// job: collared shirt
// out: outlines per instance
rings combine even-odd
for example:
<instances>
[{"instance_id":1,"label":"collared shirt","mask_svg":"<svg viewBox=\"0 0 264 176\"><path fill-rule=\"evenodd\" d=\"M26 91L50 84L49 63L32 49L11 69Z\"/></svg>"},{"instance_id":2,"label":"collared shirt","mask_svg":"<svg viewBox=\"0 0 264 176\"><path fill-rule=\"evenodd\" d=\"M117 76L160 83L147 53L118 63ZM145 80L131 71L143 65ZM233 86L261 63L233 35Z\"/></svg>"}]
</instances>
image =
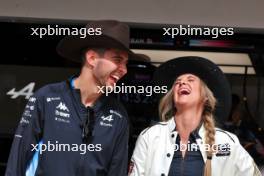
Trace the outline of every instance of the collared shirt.
<instances>
[{"instance_id":1,"label":"collared shirt","mask_svg":"<svg viewBox=\"0 0 264 176\"><path fill-rule=\"evenodd\" d=\"M27 168L31 160L34 153L32 146L36 146L41 139L46 146L46 150L39 154L38 166L35 175L56 176L60 175L67 176L80 175L99 176L123 176L127 174L128 138L128 117L126 111L120 103L111 97L101 96L92 107L94 111L94 123L89 143L84 142L83 137L83 124L87 114L87 108L81 103L80 90L71 88L70 84L70 80L47 85L37 91L29 100L27 104L18 127L16 131L9 158L6 171L6 176L24 176Z\"/></svg>"}]
</instances>

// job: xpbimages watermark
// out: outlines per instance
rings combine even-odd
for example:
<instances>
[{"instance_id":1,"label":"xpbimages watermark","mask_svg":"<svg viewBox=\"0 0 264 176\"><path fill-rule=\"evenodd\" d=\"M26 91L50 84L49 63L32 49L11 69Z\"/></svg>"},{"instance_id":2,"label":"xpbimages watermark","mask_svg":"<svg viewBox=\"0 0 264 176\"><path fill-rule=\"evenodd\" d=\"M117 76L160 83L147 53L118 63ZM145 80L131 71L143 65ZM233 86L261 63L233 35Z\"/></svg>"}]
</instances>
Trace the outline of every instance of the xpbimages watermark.
<instances>
[{"instance_id":1,"label":"xpbimages watermark","mask_svg":"<svg viewBox=\"0 0 264 176\"><path fill-rule=\"evenodd\" d=\"M50 152L56 151L54 152L78 152L81 154L86 154L87 150L89 152L101 151L102 149L102 148L101 144L64 144L60 143L57 141L55 141L55 144L48 141L47 144L43 143L37 144L31 144L32 149L31 150L31 151L35 151L41 153L39 154L44 154L42 153L47 151Z\"/></svg>"},{"instance_id":2,"label":"xpbimages watermark","mask_svg":"<svg viewBox=\"0 0 264 176\"><path fill-rule=\"evenodd\" d=\"M166 36L171 36L169 37L174 38L177 36L208 36L214 38L214 39L219 37L220 36L227 36L234 35L234 29L230 27L194 27L190 25L181 25L178 27L165 27L163 28L164 32L163 35Z\"/></svg>"},{"instance_id":3,"label":"xpbimages watermark","mask_svg":"<svg viewBox=\"0 0 264 176\"><path fill-rule=\"evenodd\" d=\"M225 156L230 155L231 149L231 144L226 143L220 144L215 144L211 145L207 144L202 144L198 145L197 143L192 143L188 142L187 144L181 144L183 143L178 144L174 144L174 151L204 151L206 152L211 151L218 156Z\"/></svg>"},{"instance_id":4,"label":"xpbimages watermark","mask_svg":"<svg viewBox=\"0 0 264 176\"><path fill-rule=\"evenodd\" d=\"M114 84L114 86L97 86L98 90L97 94L98 93L102 93L106 95L107 96L112 93L116 93L118 94L120 93L125 94L129 93L140 94L144 94L147 96L152 96L153 93L160 94L160 93L164 94L168 92L167 86L140 86L142 85L134 86L127 86L123 84L125 83L121 83L121 85L118 85Z\"/></svg>"},{"instance_id":5,"label":"xpbimages watermark","mask_svg":"<svg viewBox=\"0 0 264 176\"><path fill-rule=\"evenodd\" d=\"M80 36L80 38L85 38L88 36L98 35L102 35L102 29L100 28L81 28L71 27L73 28L67 27L59 27L59 25L47 25L47 27L35 28L30 28L32 31L33 32L29 35L35 36L39 36L37 37L42 38L45 36L51 36L55 35L60 36L67 36L65 35L72 36Z\"/></svg>"}]
</instances>

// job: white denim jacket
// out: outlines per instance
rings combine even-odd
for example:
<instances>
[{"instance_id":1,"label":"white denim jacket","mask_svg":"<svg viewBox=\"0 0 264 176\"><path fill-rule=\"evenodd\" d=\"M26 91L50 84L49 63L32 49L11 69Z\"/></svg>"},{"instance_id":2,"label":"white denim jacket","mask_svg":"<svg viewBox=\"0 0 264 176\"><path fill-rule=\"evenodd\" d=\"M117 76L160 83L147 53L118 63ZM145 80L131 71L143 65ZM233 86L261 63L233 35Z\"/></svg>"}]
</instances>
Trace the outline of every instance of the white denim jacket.
<instances>
[{"instance_id":1,"label":"white denim jacket","mask_svg":"<svg viewBox=\"0 0 264 176\"><path fill-rule=\"evenodd\" d=\"M129 169L129 176L167 176L170 169L170 165L172 161L175 147L175 143L177 135L177 131L175 129L175 125L174 118L173 118L166 122L161 122L157 124L142 131L137 140L136 145L131 161ZM216 128L215 141L216 146L225 146L220 149L213 155L212 160L212 176L262 176L256 165L254 161L251 157L240 144L238 138L233 134L220 129ZM196 141L201 151L203 157L204 163L207 159L206 152L204 149L205 145L205 130L203 124L198 132L200 137Z\"/></svg>"}]
</instances>

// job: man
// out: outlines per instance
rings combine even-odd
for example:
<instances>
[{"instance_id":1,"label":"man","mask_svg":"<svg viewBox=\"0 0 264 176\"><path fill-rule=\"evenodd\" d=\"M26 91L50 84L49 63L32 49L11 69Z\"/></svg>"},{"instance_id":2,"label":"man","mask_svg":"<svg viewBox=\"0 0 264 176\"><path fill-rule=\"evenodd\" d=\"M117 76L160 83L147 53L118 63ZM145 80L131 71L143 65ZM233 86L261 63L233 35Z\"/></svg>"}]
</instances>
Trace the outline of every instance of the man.
<instances>
[{"instance_id":1,"label":"man","mask_svg":"<svg viewBox=\"0 0 264 176\"><path fill-rule=\"evenodd\" d=\"M99 176L107 175L110 176L121 176L126 175L127 169L128 118L125 109L114 99L103 94L105 87L113 87L118 80L125 75L127 71L126 64L129 56L134 55L129 49L129 30L128 26L119 22L106 20L90 22L86 27L87 29L101 29L101 35L88 36L84 39L78 36L69 36L64 38L57 46L57 50L60 55L66 58L83 63L79 76L74 76L68 80L60 83L52 84L45 86L36 92L30 99L26 107L15 135L6 171L6 176L38 175L55 176L61 175L66 176L80 175Z\"/></svg>"}]
</instances>

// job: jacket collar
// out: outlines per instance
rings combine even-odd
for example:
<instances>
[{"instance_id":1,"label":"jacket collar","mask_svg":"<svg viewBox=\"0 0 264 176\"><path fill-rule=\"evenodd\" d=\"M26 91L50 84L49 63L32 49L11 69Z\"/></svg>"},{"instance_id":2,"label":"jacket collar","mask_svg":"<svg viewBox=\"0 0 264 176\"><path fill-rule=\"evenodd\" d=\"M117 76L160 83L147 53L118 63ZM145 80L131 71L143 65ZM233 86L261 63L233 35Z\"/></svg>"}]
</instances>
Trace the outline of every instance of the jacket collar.
<instances>
[{"instance_id":1,"label":"jacket collar","mask_svg":"<svg viewBox=\"0 0 264 176\"><path fill-rule=\"evenodd\" d=\"M74 97L76 102L79 106L80 107L84 108L84 109L88 108L81 102L81 93L80 89L78 89L74 88L73 84L73 80L78 76L76 75L75 75L71 77L66 81L68 86L68 87L73 94ZM94 105L92 107L95 112L99 111L100 109L107 100L107 96L106 98L105 94L102 94L94 103Z\"/></svg>"},{"instance_id":2,"label":"jacket collar","mask_svg":"<svg viewBox=\"0 0 264 176\"><path fill-rule=\"evenodd\" d=\"M202 144L205 144L205 130L204 125L202 122L197 129L192 132L193 133L196 135L194 136L198 145L199 145L200 149L204 162L206 162L206 152L203 148ZM176 128L176 124L173 116L171 119L167 121L168 126L170 133L174 133L176 132L177 134ZM175 142L176 141L173 141L173 145Z\"/></svg>"},{"instance_id":3,"label":"jacket collar","mask_svg":"<svg viewBox=\"0 0 264 176\"><path fill-rule=\"evenodd\" d=\"M205 131L204 125L201 121L201 124L192 132L195 136L195 138L202 138L204 141L204 137ZM176 124L173 116L172 118L167 121L168 127L170 132L176 131Z\"/></svg>"},{"instance_id":4,"label":"jacket collar","mask_svg":"<svg viewBox=\"0 0 264 176\"><path fill-rule=\"evenodd\" d=\"M176 125L174 119L174 117L173 117L167 121L170 133L171 132L176 131Z\"/></svg>"}]
</instances>

